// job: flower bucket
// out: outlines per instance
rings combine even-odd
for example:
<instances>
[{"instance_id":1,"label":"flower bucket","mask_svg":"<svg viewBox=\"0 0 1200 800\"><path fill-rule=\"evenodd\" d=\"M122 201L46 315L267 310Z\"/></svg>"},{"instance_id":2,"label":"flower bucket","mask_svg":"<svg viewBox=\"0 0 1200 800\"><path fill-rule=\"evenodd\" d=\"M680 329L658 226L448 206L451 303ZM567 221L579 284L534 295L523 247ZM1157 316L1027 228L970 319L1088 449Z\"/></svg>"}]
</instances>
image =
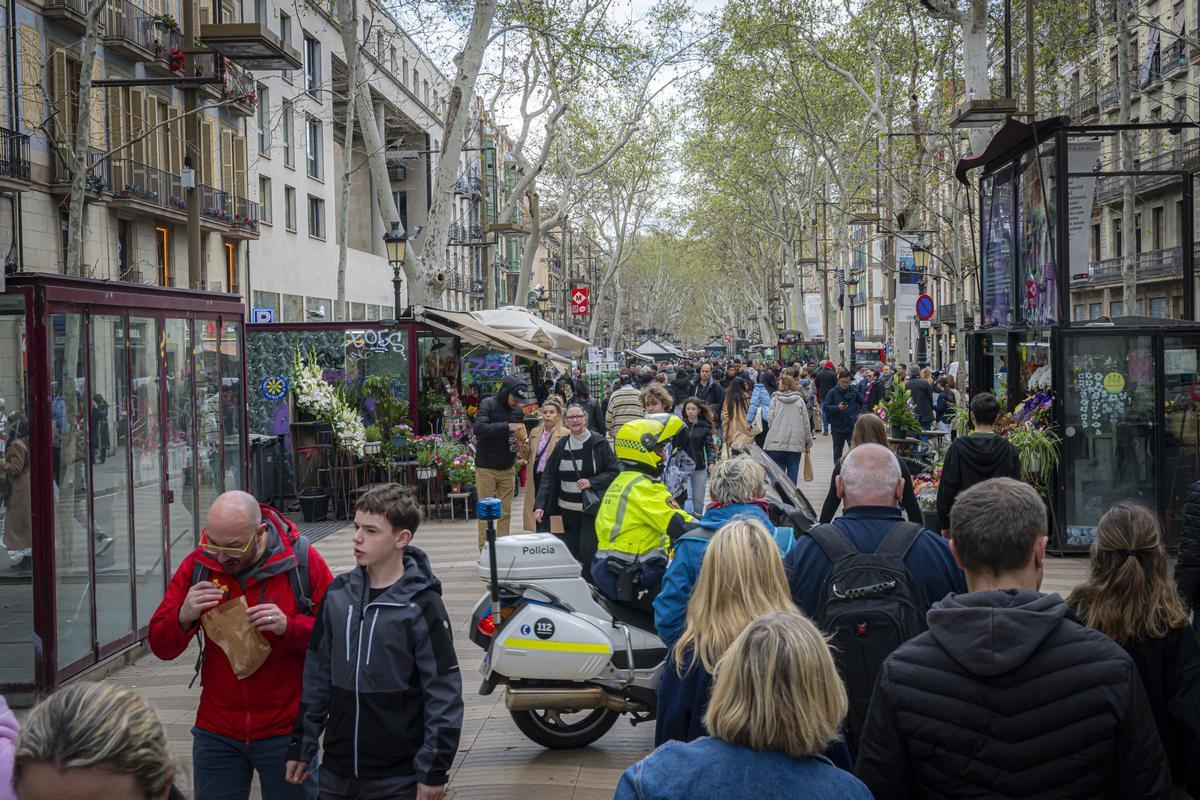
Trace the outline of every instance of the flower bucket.
<instances>
[{"instance_id":1,"label":"flower bucket","mask_svg":"<svg viewBox=\"0 0 1200 800\"><path fill-rule=\"evenodd\" d=\"M326 489L319 487L311 487L302 491L298 497L303 520L310 523L324 518L328 515L329 495Z\"/></svg>"},{"instance_id":2,"label":"flower bucket","mask_svg":"<svg viewBox=\"0 0 1200 800\"><path fill-rule=\"evenodd\" d=\"M377 454L381 452L381 442L377 441L372 442L366 442L364 446L364 454L369 455Z\"/></svg>"},{"instance_id":3,"label":"flower bucket","mask_svg":"<svg viewBox=\"0 0 1200 800\"><path fill-rule=\"evenodd\" d=\"M418 467L416 470L417 479L425 480L432 479L436 473L436 469L433 467Z\"/></svg>"},{"instance_id":4,"label":"flower bucket","mask_svg":"<svg viewBox=\"0 0 1200 800\"><path fill-rule=\"evenodd\" d=\"M452 484L451 486L452 492L456 494L461 493L462 489L461 484Z\"/></svg>"}]
</instances>

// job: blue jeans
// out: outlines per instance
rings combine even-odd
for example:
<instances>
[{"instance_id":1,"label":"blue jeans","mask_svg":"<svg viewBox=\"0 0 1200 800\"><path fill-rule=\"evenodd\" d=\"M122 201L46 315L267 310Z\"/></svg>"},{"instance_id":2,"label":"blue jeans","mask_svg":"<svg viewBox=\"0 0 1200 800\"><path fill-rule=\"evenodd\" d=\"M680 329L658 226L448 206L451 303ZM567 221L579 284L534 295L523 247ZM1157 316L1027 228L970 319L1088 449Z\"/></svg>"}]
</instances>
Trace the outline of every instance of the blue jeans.
<instances>
[{"instance_id":1,"label":"blue jeans","mask_svg":"<svg viewBox=\"0 0 1200 800\"><path fill-rule=\"evenodd\" d=\"M785 471L792 483L796 486L798 479L799 471L803 457L803 452L779 451L770 451L769 454L778 466Z\"/></svg>"},{"instance_id":2,"label":"blue jeans","mask_svg":"<svg viewBox=\"0 0 1200 800\"><path fill-rule=\"evenodd\" d=\"M707 469L698 469L693 471L689 479L688 497L684 509L698 517L704 513L704 503L708 474Z\"/></svg>"},{"instance_id":3,"label":"blue jeans","mask_svg":"<svg viewBox=\"0 0 1200 800\"><path fill-rule=\"evenodd\" d=\"M263 800L315 800L318 795L318 779L315 763L312 768L312 773L302 786L291 784L284 780L286 757L291 737L287 735L252 741L249 744L193 727L193 796L195 800L247 800L250 795L253 772L258 771Z\"/></svg>"}]
</instances>

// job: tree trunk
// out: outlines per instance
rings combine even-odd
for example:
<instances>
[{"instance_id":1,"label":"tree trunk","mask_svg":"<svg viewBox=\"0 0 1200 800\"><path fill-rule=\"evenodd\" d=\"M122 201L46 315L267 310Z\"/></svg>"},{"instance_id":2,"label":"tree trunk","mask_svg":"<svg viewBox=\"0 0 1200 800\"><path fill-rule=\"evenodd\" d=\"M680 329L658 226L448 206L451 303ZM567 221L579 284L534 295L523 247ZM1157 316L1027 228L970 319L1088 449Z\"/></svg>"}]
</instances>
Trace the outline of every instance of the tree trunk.
<instances>
[{"instance_id":1,"label":"tree trunk","mask_svg":"<svg viewBox=\"0 0 1200 800\"><path fill-rule=\"evenodd\" d=\"M516 295L518 304L527 304L531 277L535 266L536 255L542 237L539 196L535 188L531 188L528 196L531 230L525 242L522 254L522 261L517 284Z\"/></svg>"},{"instance_id":2,"label":"tree trunk","mask_svg":"<svg viewBox=\"0 0 1200 800\"><path fill-rule=\"evenodd\" d=\"M95 60L100 17L106 4L106 0L94 0L89 4L85 19L85 31L82 48L78 104L71 152L69 201L68 208L68 237L65 258L65 270L68 275L82 275L82 244L85 204L86 181L88 170L87 159L91 126L93 66ZM65 114L67 107L56 109L54 113ZM70 105L70 98L64 95L63 104Z\"/></svg>"},{"instance_id":3,"label":"tree trunk","mask_svg":"<svg viewBox=\"0 0 1200 800\"><path fill-rule=\"evenodd\" d=\"M1122 232L1123 244L1121 276L1122 284L1123 312L1127 315L1135 313L1137 248L1135 222L1135 177L1130 175L1123 178L1122 217ZM1131 85L1137 78L1130 62L1130 33L1128 29L1128 0L1122 0L1117 6L1117 31L1119 106L1119 123L1128 124L1131 119ZM1121 158L1120 170L1132 173L1134 167L1135 134L1131 131L1122 131L1120 135Z\"/></svg>"},{"instance_id":4,"label":"tree trunk","mask_svg":"<svg viewBox=\"0 0 1200 800\"><path fill-rule=\"evenodd\" d=\"M989 74L988 7L987 0L969 0L969 5L961 22L964 84L969 95L978 100L991 99L991 92ZM969 140L972 154L979 154L983 152L991 138L991 129L974 128L969 131Z\"/></svg>"},{"instance_id":5,"label":"tree trunk","mask_svg":"<svg viewBox=\"0 0 1200 800\"><path fill-rule=\"evenodd\" d=\"M337 299L335 305L335 318L338 310L344 308L346 301L346 276L348 253L348 237L350 202L350 191L353 168L353 146L356 102L346 102L343 171L341 178L341 188L339 228L338 232L339 254L337 281ZM359 53L356 48L347 50L346 56L351 75L358 69ZM354 0L344 0L351 10L351 15L356 15ZM394 313L398 318L400 310L395 308Z\"/></svg>"},{"instance_id":6,"label":"tree trunk","mask_svg":"<svg viewBox=\"0 0 1200 800\"><path fill-rule=\"evenodd\" d=\"M453 208L453 188L457 179L467 122L470 117L476 81L483 61L497 7L497 0L476 0L472 20L463 50L455 56L457 70L448 99L446 127L426 227L416 244L418 248L411 269L406 268L413 302L421 305L439 301L446 282L446 272L443 264Z\"/></svg>"}]
</instances>

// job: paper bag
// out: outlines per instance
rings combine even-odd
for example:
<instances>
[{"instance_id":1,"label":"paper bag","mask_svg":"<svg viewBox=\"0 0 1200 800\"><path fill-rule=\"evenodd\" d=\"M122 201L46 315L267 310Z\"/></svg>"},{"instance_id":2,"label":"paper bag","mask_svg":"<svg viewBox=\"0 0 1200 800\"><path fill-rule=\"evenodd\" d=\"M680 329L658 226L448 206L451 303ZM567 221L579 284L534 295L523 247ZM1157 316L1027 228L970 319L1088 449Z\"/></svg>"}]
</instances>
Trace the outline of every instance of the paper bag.
<instances>
[{"instance_id":1,"label":"paper bag","mask_svg":"<svg viewBox=\"0 0 1200 800\"><path fill-rule=\"evenodd\" d=\"M814 479L814 471L812 463L811 453L806 451L804 455L803 474L803 480L806 482L812 482Z\"/></svg>"},{"instance_id":2,"label":"paper bag","mask_svg":"<svg viewBox=\"0 0 1200 800\"><path fill-rule=\"evenodd\" d=\"M200 619L208 641L217 644L225 653L236 676L243 679L253 674L263 664L270 653L270 643L248 622L248 607L245 596L241 595L225 602L204 614Z\"/></svg>"}]
</instances>

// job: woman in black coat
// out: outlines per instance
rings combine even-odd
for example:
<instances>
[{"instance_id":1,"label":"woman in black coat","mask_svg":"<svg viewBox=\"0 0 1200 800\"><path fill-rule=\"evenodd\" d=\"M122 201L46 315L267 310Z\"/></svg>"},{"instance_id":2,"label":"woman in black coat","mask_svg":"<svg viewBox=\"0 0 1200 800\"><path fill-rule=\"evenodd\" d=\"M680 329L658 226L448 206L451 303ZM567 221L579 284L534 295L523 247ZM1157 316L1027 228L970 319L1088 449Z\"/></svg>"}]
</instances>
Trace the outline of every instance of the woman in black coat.
<instances>
[{"instance_id":1,"label":"woman in black coat","mask_svg":"<svg viewBox=\"0 0 1200 800\"><path fill-rule=\"evenodd\" d=\"M713 432L714 423L710 409L698 398L693 396L685 399L681 410L684 426L671 442L678 449L685 451L692 460L695 466L688 483L688 498L685 508L697 516L703 515L708 472L716 461L716 449Z\"/></svg>"},{"instance_id":2,"label":"woman in black coat","mask_svg":"<svg viewBox=\"0 0 1200 800\"><path fill-rule=\"evenodd\" d=\"M572 554L582 565L584 578L590 582L590 567L598 546L594 520L599 509L599 500L620 471L619 463L605 436L587 429L588 414L582 405L572 404L566 411L565 420L570 435L562 437L550 455L538 486L534 516L539 523L545 518L557 515L562 516L564 533L560 535ZM588 507L588 499L595 499L595 506Z\"/></svg>"},{"instance_id":3,"label":"woman in black coat","mask_svg":"<svg viewBox=\"0 0 1200 800\"><path fill-rule=\"evenodd\" d=\"M1190 488L1183 509L1179 551L1174 573L1174 578L1180 595L1187 609L1193 613L1192 628L1200 632L1200 614L1194 613L1200 610L1200 481L1196 481Z\"/></svg>"},{"instance_id":4,"label":"woman in black coat","mask_svg":"<svg viewBox=\"0 0 1200 800\"><path fill-rule=\"evenodd\" d=\"M1170 769L1176 797L1200 797L1200 688L1200 645L1188 624L1187 613L1168 575L1168 560L1156 513L1141 504L1125 500L1112 506L1099 520L1091 553L1091 575L1073 590L1067 601L1077 616L1087 625L1101 632L1127 650L1142 681Z\"/></svg>"}]
</instances>

